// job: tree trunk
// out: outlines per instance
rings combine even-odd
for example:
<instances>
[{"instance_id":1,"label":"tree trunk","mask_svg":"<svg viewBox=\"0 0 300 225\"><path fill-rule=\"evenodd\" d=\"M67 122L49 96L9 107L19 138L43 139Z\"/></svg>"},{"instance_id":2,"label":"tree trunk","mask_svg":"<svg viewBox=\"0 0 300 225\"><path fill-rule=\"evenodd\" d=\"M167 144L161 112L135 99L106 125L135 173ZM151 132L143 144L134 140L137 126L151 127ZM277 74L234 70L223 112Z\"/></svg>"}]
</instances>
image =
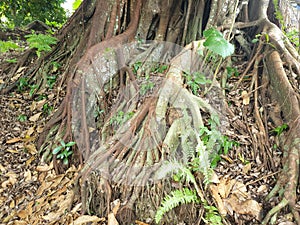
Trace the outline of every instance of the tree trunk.
<instances>
[{"instance_id":1,"label":"tree trunk","mask_svg":"<svg viewBox=\"0 0 300 225\"><path fill-rule=\"evenodd\" d=\"M281 188L285 191L280 205L269 212L263 221L266 225L271 216L285 205L289 205L297 223L300 224L299 216L295 207L299 165L299 93L294 87L299 81L299 55L281 30L269 20L268 14L273 16L272 1L262 0L237 1L233 0L182 0L178 1L148 0L85 0L63 28L56 34L60 41L53 51L37 61L34 67L25 74L34 82L40 82L40 92L46 85L45 77L51 70L51 62L56 61L62 64L60 80L61 89L66 91L57 110L47 124L39 138L38 146L44 160L52 157L51 150L63 139L66 143L75 139L78 149L73 161L83 165L76 184L79 191L75 199L82 202L82 213L93 213L105 216L112 212L111 202L117 199L121 201L121 208L117 214L121 223L128 224L138 218L148 218L152 223L156 209L162 199L163 193L169 192L174 184L167 176L157 180L157 172L167 160L184 160L187 150L184 146L188 139L194 150L201 142L196 135L204 122L202 116L217 116L221 118L221 126L225 130L231 117L223 92L216 81L221 79L222 73L230 63L229 59L221 63L221 68L197 53L200 49L204 29L216 27L221 31L244 52L249 60L248 65L240 80L236 84L236 88L240 85L245 75L252 69L252 85L248 93L254 93L253 113L255 117L256 129L260 131L256 139L259 144L259 156L268 155L266 162L272 168L272 154L269 150L268 134L265 123L269 120L276 126L286 122L290 128L289 135L281 142L284 152L284 168L275 188L267 198L274 197ZM214 80L213 84L201 86L202 93L193 93L187 90L185 74L201 70L207 78ZM182 214L189 218L184 221L188 224L197 224L199 219L197 213L200 205L178 208L178 213L170 213L165 223L182 223ZM280 110L276 116L265 107L268 104L278 105ZM58 173L63 172L62 164L53 156L55 167ZM10 71L16 71L20 67L28 65L30 60L24 60ZM257 45L248 41L254 39L256 34L262 34ZM16 85L8 79L11 85L2 89L2 93L10 90ZM258 108L264 108L264 121ZM215 75L215 71L222 71ZM295 79L289 79L294 75Z\"/></svg>"}]
</instances>

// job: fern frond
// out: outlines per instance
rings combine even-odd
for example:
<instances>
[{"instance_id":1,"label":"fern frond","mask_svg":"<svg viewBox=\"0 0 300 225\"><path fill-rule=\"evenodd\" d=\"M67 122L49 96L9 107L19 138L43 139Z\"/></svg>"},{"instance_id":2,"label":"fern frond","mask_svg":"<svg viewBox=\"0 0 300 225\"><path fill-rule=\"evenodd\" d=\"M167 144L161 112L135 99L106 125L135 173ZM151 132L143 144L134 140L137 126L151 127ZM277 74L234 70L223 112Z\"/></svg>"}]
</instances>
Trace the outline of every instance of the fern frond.
<instances>
[{"instance_id":1,"label":"fern frond","mask_svg":"<svg viewBox=\"0 0 300 225\"><path fill-rule=\"evenodd\" d=\"M180 205L180 204L197 203L199 202L198 196L196 195L195 191L193 191L187 188L185 188L181 190L176 190L171 192L170 195L167 195L162 202L161 205L157 211L155 217L155 222L158 223L159 223L163 216L168 212L174 208Z\"/></svg>"}]
</instances>

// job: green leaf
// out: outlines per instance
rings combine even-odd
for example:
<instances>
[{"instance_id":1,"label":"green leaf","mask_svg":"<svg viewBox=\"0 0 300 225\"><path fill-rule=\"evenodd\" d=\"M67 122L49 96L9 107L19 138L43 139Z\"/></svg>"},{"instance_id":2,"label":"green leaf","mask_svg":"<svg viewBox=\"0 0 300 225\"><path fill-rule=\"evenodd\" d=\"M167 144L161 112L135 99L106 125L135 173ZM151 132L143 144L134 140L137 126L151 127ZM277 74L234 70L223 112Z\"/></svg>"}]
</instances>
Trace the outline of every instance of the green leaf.
<instances>
[{"instance_id":1,"label":"green leaf","mask_svg":"<svg viewBox=\"0 0 300 225\"><path fill-rule=\"evenodd\" d=\"M70 147L76 144L76 142L69 142L64 146Z\"/></svg>"},{"instance_id":2,"label":"green leaf","mask_svg":"<svg viewBox=\"0 0 300 225\"><path fill-rule=\"evenodd\" d=\"M63 164L68 165L68 158L64 158L63 160Z\"/></svg>"},{"instance_id":3,"label":"green leaf","mask_svg":"<svg viewBox=\"0 0 300 225\"><path fill-rule=\"evenodd\" d=\"M61 146L56 147L53 151L52 154L56 154L60 152L63 147Z\"/></svg>"},{"instance_id":4,"label":"green leaf","mask_svg":"<svg viewBox=\"0 0 300 225\"><path fill-rule=\"evenodd\" d=\"M215 29L211 28L211 29L204 31L204 36L206 39L203 45L216 54L220 55L223 58L227 58L225 57L229 56L234 53L234 46L225 39L224 38L222 34L222 33Z\"/></svg>"}]
</instances>

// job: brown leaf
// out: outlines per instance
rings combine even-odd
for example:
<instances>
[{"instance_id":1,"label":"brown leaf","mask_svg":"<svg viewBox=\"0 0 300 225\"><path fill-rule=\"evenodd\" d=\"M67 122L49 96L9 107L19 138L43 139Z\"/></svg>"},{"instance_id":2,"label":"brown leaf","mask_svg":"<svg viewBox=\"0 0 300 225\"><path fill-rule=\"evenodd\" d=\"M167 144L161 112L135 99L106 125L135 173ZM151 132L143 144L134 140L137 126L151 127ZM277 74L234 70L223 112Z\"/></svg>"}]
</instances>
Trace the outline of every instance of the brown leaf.
<instances>
[{"instance_id":1,"label":"brown leaf","mask_svg":"<svg viewBox=\"0 0 300 225\"><path fill-rule=\"evenodd\" d=\"M243 214L250 215L256 217L256 219L260 220L261 211L262 209L258 202L254 201L256 200L248 199L244 201L240 201L238 197L235 195L231 195L230 198L225 200L231 207L233 210L234 211L239 214Z\"/></svg>"},{"instance_id":2,"label":"brown leaf","mask_svg":"<svg viewBox=\"0 0 300 225\"><path fill-rule=\"evenodd\" d=\"M39 118L42 113L43 112L40 112L34 115L29 118L29 121L34 122L38 121Z\"/></svg>"},{"instance_id":3,"label":"brown leaf","mask_svg":"<svg viewBox=\"0 0 300 225\"><path fill-rule=\"evenodd\" d=\"M219 211L222 216L226 216L227 215L227 211L224 206L223 202L219 194L219 191L217 186L215 185L210 185L209 187L213 198L214 198L217 204L217 207Z\"/></svg>"},{"instance_id":4,"label":"brown leaf","mask_svg":"<svg viewBox=\"0 0 300 225\"><path fill-rule=\"evenodd\" d=\"M108 216L108 221L107 225L119 225L118 221L116 219L114 214L113 213L109 213Z\"/></svg>"},{"instance_id":5,"label":"brown leaf","mask_svg":"<svg viewBox=\"0 0 300 225\"><path fill-rule=\"evenodd\" d=\"M35 126L34 126L32 127L31 127L27 130L26 135L26 136L30 137L34 132L35 130Z\"/></svg>"},{"instance_id":6,"label":"brown leaf","mask_svg":"<svg viewBox=\"0 0 300 225\"><path fill-rule=\"evenodd\" d=\"M32 155L38 154L36 153L38 152L34 144L28 144L30 145L26 145L24 146L27 151Z\"/></svg>"},{"instance_id":7,"label":"brown leaf","mask_svg":"<svg viewBox=\"0 0 300 225\"><path fill-rule=\"evenodd\" d=\"M27 210L20 210L17 214L18 217L22 219L26 219L29 215Z\"/></svg>"},{"instance_id":8,"label":"brown leaf","mask_svg":"<svg viewBox=\"0 0 300 225\"><path fill-rule=\"evenodd\" d=\"M6 144L12 144L23 140L20 138L13 138L11 139L6 141Z\"/></svg>"},{"instance_id":9,"label":"brown leaf","mask_svg":"<svg viewBox=\"0 0 300 225\"><path fill-rule=\"evenodd\" d=\"M37 166L36 171L41 172L46 172L51 170L52 168L53 170L53 165L51 164L49 165L41 165Z\"/></svg>"},{"instance_id":10,"label":"brown leaf","mask_svg":"<svg viewBox=\"0 0 300 225\"><path fill-rule=\"evenodd\" d=\"M84 224L90 222L101 222L105 220L102 218L100 218L96 216L83 215L79 217L73 222L73 225L79 225Z\"/></svg>"},{"instance_id":11,"label":"brown leaf","mask_svg":"<svg viewBox=\"0 0 300 225\"><path fill-rule=\"evenodd\" d=\"M241 96L242 94L243 104L244 105L249 105L250 101L250 98L248 93L246 92L248 91L242 91Z\"/></svg>"}]
</instances>

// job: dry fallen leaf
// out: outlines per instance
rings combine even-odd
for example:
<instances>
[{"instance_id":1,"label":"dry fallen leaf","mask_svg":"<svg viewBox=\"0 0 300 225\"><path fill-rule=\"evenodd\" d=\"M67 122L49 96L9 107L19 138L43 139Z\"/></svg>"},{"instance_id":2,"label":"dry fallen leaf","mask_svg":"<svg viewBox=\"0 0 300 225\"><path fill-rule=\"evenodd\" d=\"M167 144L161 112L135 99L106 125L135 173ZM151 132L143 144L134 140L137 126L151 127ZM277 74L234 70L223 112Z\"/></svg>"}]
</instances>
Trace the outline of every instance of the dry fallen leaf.
<instances>
[{"instance_id":1,"label":"dry fallen leaf","mask_svg":"<svg viewBox=\"0 0 300 225\"><path fill-rule=\"evenodd\" d=\"M262 219L260 217L262 208L261 207L257 201L250 199L248 199L244 201L240 201L240 199L235 195L231 195L230 198L225 200L226 203L230 205L233 210L234 211L239 214L244 214L253 216L258 220Z\"/></svg>"},{"instance_id":2,"label":"dry fallen leaf","mask_svg":"<svg viewBox=\"0 0 300 225\"><path fill-rule=\"evenodd\" d=\"M26 135L28 137L29 137L33 134L35 130L35 126L34 126L32 127L31 127L27 130Z\"/></svg>"},{"instance_id":3,"label":"dry fallen leaf","mask_svg":"<svg viewBox=\"0 0 300 225\"><path fill-rule=\"evenodd\" d=\"M6 144L12 144L23 140L20 138L13 138L11 139L6 141Z\"/></svg>"},{"instance_id":4,"label":"dry fallen leaf","mask_svg":"<svg viewBox=\"0 0 300 225\"><path fill-rule=\"evenodd\" d=\"M246 92L248 91L242 91L241 95L243 100L243 105L249 105L250 101L250 98L248 93Z\"/></svg>"},{"instance_id":5,"label":"dry fallen leaf","mask_svg":"<svg viewBox=\"0 0 300 225\"><path fill-rule=\"evenodd\" d=\"M40 112L34 115L29 118L29 121L34 122L38 121L39 118L42 113L43 112Z\"/></svg>"},{"instance_id":6,"label":"dry fallen leaf","mask_svg":"<svg viewBox=\"0 0 300 225\"><path fill-rule=\"evenodd\" d=\"M30 183L32 180L32 175L30 170L28 170L24 172L24 176L25 180L26 183Z\"/></svg>"},{"instance_id":7,"label":"dry fallen leaf","mask_svg":"<svg viewBox=\"0 0 300 225\"><path fill-rule=\"evenodd\" d=\"M119 224L116 218L115 219L115 215L113 213L109 213L108 216L108 221L107 225L119 225Z\"/></svg>"},{"instance_id":8,"label":"dry fallen leaf","mask_svg":"<svg viewBox=\"0 0 300 225\"><path fill-rule=\"evenodd\" d=\"M32 155L38 154L36 153L38 152L35 145L33 144L28 144L30 145L26 145L24 146L27 151Z\"/></svg>"},{"instance_id":9,"label":"dry fallen leaf","mask_svg":"<svg viewBox=\"0 0 300 225\"><path fill-rule=\"evenodd\" d=\"M98 216L81 215L83 216L78 217L73 223L73 225L79 225L84 224L90 222L101 222L105 221L105 219L97 217Z\"/></svg>"},{"instance_id":10,"label":"dry fallen leaf","mask_svg":"<svg viewBox=\"0 0 300 225\"><path fill-rule=\"evenodd\" d=\"M218 186L214 185L210 185L209 187L213 198L214 198L217 204L217 207L219 211L222 216L226 216L227 215L227 211L224 206L222 199L219 194L219 191Z\"/></svg>"}]
</instances>

